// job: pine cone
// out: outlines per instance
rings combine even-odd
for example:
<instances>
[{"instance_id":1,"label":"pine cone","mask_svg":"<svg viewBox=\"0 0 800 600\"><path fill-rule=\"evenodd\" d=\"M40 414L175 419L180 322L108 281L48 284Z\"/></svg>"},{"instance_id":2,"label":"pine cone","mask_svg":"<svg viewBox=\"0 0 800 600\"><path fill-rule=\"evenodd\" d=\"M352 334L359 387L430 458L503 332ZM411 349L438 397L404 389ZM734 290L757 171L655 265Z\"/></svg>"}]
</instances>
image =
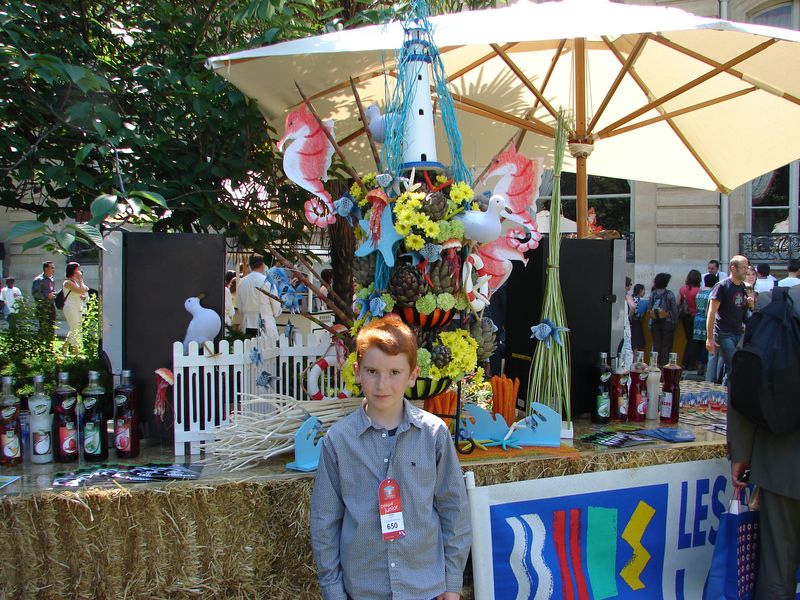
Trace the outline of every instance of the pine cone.
<instances>
[{"instance_id":1,"label":"pine cone","mask_svg":"<svg viewBox=\"0 0 800 600\"><path fill-rule=\"evenodd\" d=\"M432 264L429 271L429 277L433 285L433 292L437 294L444 293L456 294L460 285L459 279L460 261L457 256L452 260L443 255L441 259Z\"/></svg>"},{"instance_id":2,"label":"pine cone","mask_svg":"<svg viewBox=\"0 0 800 600\"><path fill-rule=\"evenodd\" d=\"M473 322L470 326L470 335L478 342L477 357L478 361L482 362L489 359L493 355L497 348L496 336L494 323L489 318L485 317L482 320Z\"/></svg>"},{"instance_id":3,"label":"pine cone","mask_svg":"<svg viewBox=\"0 0 800 600\"><path fill-rule=\"evenodd\" d=\"M418 347L427 349L430 351L434 346L438 337L438 330L425 330L414 326L414 331L416 335Z\"/></svg>"},{"instance_id":4,"label":"pine cone","mask_svg":"<svg viewBox=\"0 0 800 600\"><path fill-rule=\"evenodd\" d=\"M414 304L416 300L428 292L429 288L418 269L407 264L401 264L394 267L391 274L389 282L389 292L393 297L397 303L403 306L410 306Z\"/></svg>"},{"instance_id":5,"label":"pine cone","mask_svg":"<svg viewBox=\"0 0 800 600\"><path fill-rule=\"evenodd\" d=\"M363 287L369 286L374 280L377 254L373 252L364 257L355 257L353 261L353 277L356 283Z\"/></svg>"},{"instance_id":6,"label":"pine cone","mask_svg":"<svg viewBox=\"0 0 800 600\"><path fill-rule=\"evenodd\" d=\"M434 365L441 369L445 367L452 361L452 353L449 347L442 345L436 345L431 352L431 359Z\"/></svg>"},{"instance_id":7,"label":"pine cone","mask_svg":"<svg viewBox=\"0 0 800 600\"><path fill-rule=\"evenodd\" d=\"M429 193L422 203L421 210L434 221L438 221L444 218L447 210L448 201L444 194L440 191Z\"/></svg>"}]
</instances>

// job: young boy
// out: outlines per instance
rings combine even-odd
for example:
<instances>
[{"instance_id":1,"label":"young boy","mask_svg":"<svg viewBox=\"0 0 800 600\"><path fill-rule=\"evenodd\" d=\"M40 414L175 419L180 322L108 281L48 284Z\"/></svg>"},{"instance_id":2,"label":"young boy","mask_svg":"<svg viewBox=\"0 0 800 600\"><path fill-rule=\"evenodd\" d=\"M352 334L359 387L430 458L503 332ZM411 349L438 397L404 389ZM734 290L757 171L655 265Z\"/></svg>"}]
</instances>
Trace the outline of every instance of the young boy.
<instances>
[{"instance_id":1,"label":"young boy","mask_svg":"<svg viewBox=\"0 0 800 600\"><path fill-rule=\"evenodd\" d=\"M363 406L331 427L324 438L311 504L311 538L324 600L355 599L459 600L462 586L462 575L472 540L465 485L448 429L440 419L421 410L404 400L404 390L418 378L416 338L410 328L394 314L364 326L356 338L356 376L365 396Z\"/></svg>"}]
</instances>

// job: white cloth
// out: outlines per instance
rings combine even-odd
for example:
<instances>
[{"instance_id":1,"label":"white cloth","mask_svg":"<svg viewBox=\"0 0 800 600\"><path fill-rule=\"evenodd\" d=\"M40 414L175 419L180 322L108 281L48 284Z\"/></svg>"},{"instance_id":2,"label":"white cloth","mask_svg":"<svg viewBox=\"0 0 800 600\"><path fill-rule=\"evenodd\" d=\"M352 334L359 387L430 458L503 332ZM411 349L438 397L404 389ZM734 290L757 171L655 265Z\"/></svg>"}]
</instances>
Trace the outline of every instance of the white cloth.
<instances>
[{"instance_id":1,"label":"white cloth","mask_svg":"<svg viewBox=\"0 0 800 600\"><path fill-rule=\"evenodd\" d=\"M754 284L754 291L757 293L771 292L775 285L776 279L773 275L769 275L763 279L757 278Z\"/></svg>"},{"instance_id":2,"label":"white cloth","mask_svg":"<svg viewBox=\"0 0 800 600\"><path fill-rule=\"evenodd\" d=\"M65 343L69 346L76 348L80 347L82 336L82 321L85 304L85 300L81 297L82 293L88 292L88 286L82 285L83 291L81 292L62 287L65 297L64 307L62 311L69 327L69 331Z\"/></svg>"},{"instance_id":3,"label":"white cloth","mask_svg":"<svg viewBox=\"0 0 800 600\"><path fill-rule=\"evenodd\" d=\"M230 327L232 325L233 319L235 312L232 295L230 290L228 286L224 286L224 305L225 325Z\"/></svg>"},{"instance_id":4,"label":"white cloth","mask_svg":"<svg viewBox=\"0 0 800 600\"><path fill-rule=\"evenodd\" d=\"M781 279L778 283L778 287L793 287L800 284L800 278L796 277L788 277Z\"/></svg>"},{"instance_id":5,"label":"white cloth","mask_svg":"<svg viewBox=\"0 0 800 600\"><path fill-rule=\"evenodd\" d=\"M6 312L9 314L13 314L17 312L15 305L17 299L22 297L22 292L18 287L14 286L15 287L4 287L0 292L0 301L4 302L7 308Z\"/></svg>"},{"instance_id":6,"label":"white cloth","mask_svg":"<svg viewBox=\"0 0 800 600\"><path fill-rule=\"evenodd\" d=\"M259 289L263 289L268 292L277 296L277 290L267 279L264 273L253 271L240 280L237 290L237 302L238 308L242 315L244 329L259 329L261 318L264 322L264 330L267 336L276 341L279 337L275 318L281 314L282 310L281 303L260 292Z\"/></svg>"}]
</instances>

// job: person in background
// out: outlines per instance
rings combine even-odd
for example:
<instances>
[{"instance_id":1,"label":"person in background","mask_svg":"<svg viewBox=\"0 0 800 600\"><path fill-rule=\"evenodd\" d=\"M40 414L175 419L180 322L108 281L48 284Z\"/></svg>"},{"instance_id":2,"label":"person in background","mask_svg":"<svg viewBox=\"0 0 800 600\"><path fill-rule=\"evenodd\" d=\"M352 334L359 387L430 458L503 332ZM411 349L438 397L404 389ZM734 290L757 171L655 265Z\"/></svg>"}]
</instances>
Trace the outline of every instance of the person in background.
<instances>
[{"instance_id":1,"label":"person in background","mask_svg":"<svg viewBox=\"0 0 800 600\"><path fill-rule=\"evenodd\" d=\"M22 296L21 290L15 286L15 277L7 277L5 286L0 291L0 304L2 304L3 317L8 321L10 330L15 332L16 326L16 314L19 306L15 306L17 302Z\"/></svg>"},{"instance_id":2,"label":"person in background","mask_svg":"<svg viewBox=\"0 0 800 600\"><path fill-rule=\"evenodd\" d=\"M643 319L646 312L646 308L647 302L644 297L645 291L645 285L638 283L633 286L631 297L633 304L633 309L630 320L631 322L631 344L634 352L644 350L645 343L643 325Z\"/></svg>"},{"instance_id":3,"label":"person in background","mask_svg":"<svg viewBox=\"0 0 800 600\"><path fill-rule=\"evenodd\" d=\"M65 299L62 311L68 324L69 331L64 344L76 352L81 352L82 328L82 322L85 305L88 296L89 288L84 282L80 264L76 262L69 262L66 267L65 279L62 286Z\"/></svg>"},{"instance_id":4,"label":"person in background","mask_svg":"<svg viewBox=\"0 0 800 600\"><path fill-rule=\"evenodd\" d=\"M767 292L771 292L773 288L777 285L777 279L770 274L771 270L770 265L766 263L761 263L757 265L756 270L757 278L754 284L754 289L757 294Z\"/></svg>"},{"instance_id":5,"label":"person in background","mask_svg":"<svg viewBox=\"0 0 800 600\"><path fill-rule=\"evenodd\" d=\"M238 308L241 312L246 334L251 337L257 336L261 330L272 343L276 343L279 337L275 318L283 312L281 302L261 292L262 289L274 296L279 295L274 285L270 282L266 276L267 267L263 256L254 253L249 259L250 273L240 280L237 291L237 302Z\"/></svg>"},{"instance_id":6,"label":"person in background","mask_svg":"<svg viewBox=\"0 0 800 600\"><path fill-rule=\"evenodd\" d=\"M634 357L632 345L632 334L630 318L635 308L632 298L632 280L626 276L625 279L625 304L619 308L622 312L621 316L623 324L623 337L619 345L617 355L623 357L626 365L632 365Z\"/></svg>"},{"instance_id":7,"label":"person in background","mask_svg":"<svg viewBox=\"0 0 800 600\"><path fill-rule=\"evenodd\" d=\"M722 360L726 370L724 382L727 386L727 375L731 370L733 355L742 335L745 310L753 308L753 298L747 296L744 281L749 263L746 257L738 255L730 259L729 277L715 285L711 292L706 324L706 347L711 357L719 353L717 361ZM706 377L707 381L716 381L716 370L709 368Z\"/></svg>"},{"instance_id":8,"label":"person in background","mask_svg":"<svg viewBox=\"0 0 800 600\"><path fill-rule=\"evenodd\" d=\"M693 330L692 341L697 347L697 375L701 376L705 375L709 359L708 351L705 347L706 335L706 320L707 312L711 291L714 285L715 278L711 275L706 274L703 287L697 294L695 298L696 312L693 325ZM716 360L711 367L716 368Z\"/></svg>"},{"instance_id":9,"label":"person in background","mask_svg":"<svg viewBox=\"0 0 800 600\"><path fill-rule=\"evenodd\" d=\"M225 325L227 327L232 327L235 314L235 306L231 289L231 285L235 286L236 272L232 270L228 270L225 274L224 281L224 303Z\"/></svg>"},{"instance_id":10,"label":"person in background","mask_svg":"<svg viewBox=\"0 0 800 600\"><path fill-rule=\"evenodd\" d=\"M800 277L798 277L798 271L800 271L800 260L796 259L791 259L787 265L787 277L782 279L778 282L778 286L783 287L791 287L800 284Z\"/></svg>"},{"instance_id":11,"label":"person in background","mask_svg":"<svg viewBox=\"0 0 800 600\"><path fill-rule=\"evenodd\" d=\"M54 280L55 264L51 261L47 261L42 264L43 272L33 280L31 291L34 301L39 323L39 331L41 336L47 340L52 340L55 332L56 312L54 301L55 295Z\"/></svg>"},{"instance_id":12,"label":"person in background","mask_svg":"<svg viewBox=\"0 0 800 600\"><path fill-rule=\"evenodd\" d=\"M695 370L697 367L699 344L695 343L693 338L694 324L695 317L697 313L696 300L696 295L700 292L702 283L700 273L697 269L693 269L688 272L684 285L679 290L678 298L680 318L685 333L686 341L683 357L683 365L685 370Z\"/></svg>"},{"instance_id":13,"label":"person in background","mask_svg":"<svg viewBox=\"0 0 800 600\"><path fill-rule=\"evenodd\" d=\"M727 275L720 272L720 265L719 261L713 259L709 261L707 268L708 270L706 275L712 275L714 278L714 284L718 283L727 277ZM705 276L703 276L703 281L705 281Z\"/></svg>"},{"instance_id":14,"label":"person in background","mask_svg":"<svg viewBox=\"0 0 800 600\"><path fill-rule=\"evenodd\" d=\"M329 290L332 289L333 283L333 270L330 268L325 268L320 273L320 295L325 298L329 298ZM325 303L322 298L316 298L315 296L314 301L317 306L317 310L322 311L328 310L328 307Z\"/></svg>"},{"instance_id":15,"label":"person in background","mask_svg":"<svg viewBox=\"0 0 800 600\"><path fill-rule=\"evenodd\" d=\"M652 350L658 352L658 361L659 367L663 367L669 361L669 354L672 350L674 339L674 333L678 318L677 302L674 293L667 288L672 275L667 273L658 273L653 281L653 287L648 301L651 315Z\"/></svg>"}]
</instances>

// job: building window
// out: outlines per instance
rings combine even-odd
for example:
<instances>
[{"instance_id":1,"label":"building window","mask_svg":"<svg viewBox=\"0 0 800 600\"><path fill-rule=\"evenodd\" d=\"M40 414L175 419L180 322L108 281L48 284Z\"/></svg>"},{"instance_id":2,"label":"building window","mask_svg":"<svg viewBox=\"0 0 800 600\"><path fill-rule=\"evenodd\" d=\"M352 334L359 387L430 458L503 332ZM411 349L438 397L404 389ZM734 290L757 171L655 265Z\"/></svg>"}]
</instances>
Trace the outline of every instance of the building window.
<instances>
[{"instance_id":1,"label":"building window","mask_svg":"<svg viewBox=\"0 0 800 600\"><path fill-rule=\"evenodd\" d=\"M631 189L628 180L597 176L588 176L588 205L591 220L592 208L596 219L596 225L606 230L616 230L625 235L631 231ZM565 218L575 221L576 217L576 177L574 173L562 172L561 182L562 213ZM537 210L549 210L552 190L552 172L546 171L537 205Z\"/></svg>"},{"instance_id":2,"label":"building window","mask_svg":"<svg viewBox=\"0 0 800 600\"><path fill-rule=\"evenodd\" d=\"M752 234L798 232L798 208L800 192L799 178L800 170L800 161L796 161L750 181L747 187L747 198L749 205L747 229ZM789 29L797 29L796 23L800 12L800 0L794 0L787 3L773 5L752 14L750 20L755 24L781 27Z\"/></svg>"}]
</instances>

